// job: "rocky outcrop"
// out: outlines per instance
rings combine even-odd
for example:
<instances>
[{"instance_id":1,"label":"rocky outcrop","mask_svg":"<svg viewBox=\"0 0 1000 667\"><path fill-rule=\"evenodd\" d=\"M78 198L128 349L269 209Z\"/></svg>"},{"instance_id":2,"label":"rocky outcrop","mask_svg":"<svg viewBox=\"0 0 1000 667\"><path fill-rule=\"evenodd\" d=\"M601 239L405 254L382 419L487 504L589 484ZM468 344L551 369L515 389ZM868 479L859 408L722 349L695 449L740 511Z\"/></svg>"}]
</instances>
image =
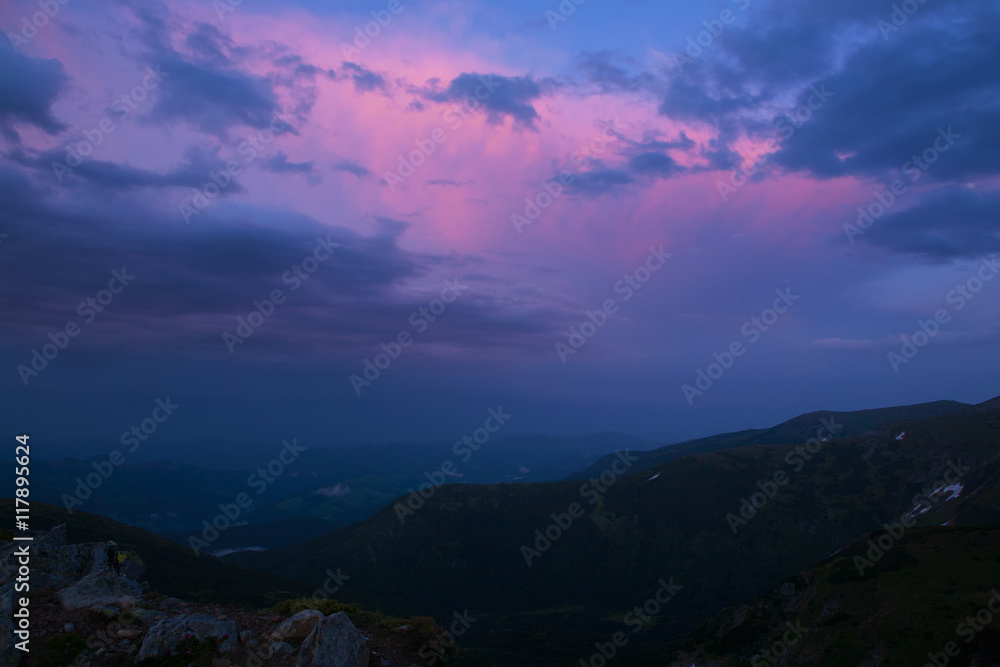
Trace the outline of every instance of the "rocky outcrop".
<instances>
[{"instance_id":1,"label":"rocky outcrop","mask_svg":"<svg viewBox=\"0 0 1000 667\"><path fill-rule=\"evenodd\" d=\"M368 667L370 655L365 639L344 612L337 612L320 620L302 645L296 667Z\"/></svg>"},{"instance_id":2,"label":"rocky outcrop","mask_svg":"<svg viewBox=\"0 0 1000 667\"><path fill-rule=\"evenodd\" d=\"M291 638L305 638L309 636L319 621L324 618L324 614L316 610L305 610L292 616L281 623L272 631L271 636L275 641L285 640Z\"/></svg>"},{"instance_id":3,"label":"rocky outcrop","mask_svg":"<svg viewBox=\"0 0 1000 667\"><path fill-rule=\"evenodd\" d=\"M59 591L57 596L65 609L79 609L88 608L98 605L111 605L117 603L122 597L136 597L141 596L142 592L140 585L128 578L105 571L88 575L77 582Z\"/></svg>"},{"instance_id":4,"label":"rocky outcrop","mask_svg":"<svg viewBox=\"0 0 1000 667\"><path fill-rule=\"evenodd\" d=\"M114 542L94 542L68 545L64 524L36 536L30 547L32 574L32 587L41 590L49 588L64 588L70 586L88 575L103 573L120 574L137 582L145 570L145 565L136 553L119 549ZM16 569L16 546L12 545L0 551L0 586L6 582L5 576Z\"/></svg>"},{"instance_id":5,"label":"rocky outcrop","mask_svg":"<svg viewBox=\"0 0 1000 667\"><path fill-rule=\"evenodd\" d=\"M0 543L0 664L8 664L13 655L14 627L12 622L14 585L18 567L19 551L27 547L30 559L32 593L61 588L57 594L66 609L77 609L112 604L124 596L141 596L142 588L135 580L146 568L137 554L118 550L115 542L97 542L67 545L67 528L64 524L47 531L32 532L33 541ZM132 577L120 576L126 570Z\"/></svg>"},{"instance_id":6,"label":"rocky outcrop","mask_svg":"<svg viewBox=\"0 0 1000 667\"><path fill-rule=\"evenodd\" d=\"M191 637L203 642L212 636L219 641L219 652L223 653L234 649L238 646L239 626L234 620L220 620L208 614L184 614L159 621L147 633L136 658L137 663L148 659L172 655L179 643Z\"/></svg>"},{"instance_id":7,"label":"rocky outcrop","mask_svg":"<svg viewBox=\"0 0 1000 667\"><path fill-rule=\"evenodd\" d=\"M138 555L119 550L115 541L68 544L65 525L48 532L35 532L29 547L32 567L32 596L43 601L34 622L66 640L87 642L76 656L60 655L61 648L39 647L47 664L89 664L98 667L119 667L172 656L184 664L191 662L183 652L197 655L198 663L216 667L280 665L296 664L302 667L380 667L389 666L384 636L372 647L343 611L328 616L313 608L290 615L271 609L254 611L160 596L134 580L146 569ZM0 542L0 665L15 664L23 656L14 648L13 600L17 563L16 549L23 549L23 543ZM413 664L414 654L408 636L388 641L393 655L392 665ZM46 582L36 590L35 581Z\"/></svg>"}]
</instances>

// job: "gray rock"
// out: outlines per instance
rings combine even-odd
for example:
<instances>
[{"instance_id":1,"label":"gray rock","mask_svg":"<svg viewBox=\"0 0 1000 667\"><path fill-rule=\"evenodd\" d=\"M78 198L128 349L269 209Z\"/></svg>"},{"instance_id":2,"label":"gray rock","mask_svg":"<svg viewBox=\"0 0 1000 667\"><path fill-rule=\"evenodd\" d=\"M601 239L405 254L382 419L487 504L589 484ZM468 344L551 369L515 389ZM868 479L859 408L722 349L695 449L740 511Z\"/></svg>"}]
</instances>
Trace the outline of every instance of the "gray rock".
<instances>
[{"instance_id":1,"label":"gray rock","mask_svg":"<svg viewBox=\"0 0 1000 667\"><path fill-rule=\"evenodd\" d=\"M370 655L366 641L344 612L337 612L320 620L302 645L296 667L368 667Z\"/></svg>"},{"instance_id":2,"label":"gray rock","mask_svg":"<svg viewBox=\"0 0 1000 667\"><path fill-rule=\"evenodd\" d=\"M136 581L146 569L138 555L128 551L118 551L117 546L110 542L96 542L66 545L66 525L60 525L35 539L30 547L33 589L64 588L69 586L88 575L106 572L124 575ZM17 545L0 549L0 586L11 580L16 572L17 556Z\"/></svg>"},{"instance_id":3,"label":"gray rock","mask_svg":"<svg viewBox=\"0 0 1000 667\"><path fill-rule=\"evenodd\" d=\"M122 612L120 608L110 605L99 604L91 607L91 611L104 617L105 619L110 620L114 619L121 615Z\"/></svg>"},{"instance_id":4,"label":"gray rock","mask_svg":"<svg viewBox=\"0 0 1000 667\"><path fill-rule=\"evenodd\" d=\"M167 610L178 610L184 607L184 603L180 599L172 597L166 598L160 601L159 604L160 609Z\"/></svg>"},{"instance_id":5,"label":"gray rock","mask_svg":"<svg viewBox=\"0 0 1000 667\"><path fill-rule=\"evenodd\" d=\"M290 617L278 625L271 633L271 638L275 640L282 640L292 638L305 638L312 632L318 622L324 618L324 614L317 610L305 610Z\"/></svg>"},{"instance_id":6,"label":"gray rock","mask_svg":"<svg viewBox=\"0 0 1000 667\"><path fill-rule=\"evenodd\" d=\"M64 608L69 609L89 608L95 605L110 605L116 603L122 596L141 596L141 591L139 585L130 579L106 571L88 575L68 587L58 591L57 596L62 603Z\"/></svg>"},{"instance_id":7,"label":"gray rock","mask_svg":"<svg viewBox=\"0 0 1000 667\"><path fill-rule=\"evenodd\" d=\"M61 524L53 528L38 539L34 540L34 545L38 547L62 547L67 545L67 529L66 524Z\"/></svg>"},{"instance_id":8,"label":"gray rock","mask_svg":"<svg viewBox=\"0 0 1000 667\"><path fill-rule=\"evenodd\" d=\"M193 637L201 641L213 636L219 640L219 652L225 652L235 649L238 645L239 625L233 620L221 621L208 614L185 615L185 614L161 620L148 631L136 658L136 663L149 659L172 654L179 643L188 637Z\"/></svg>"},{"instance_id":9,"label":"gray rock","mask_svg":"<svg viewBox=\"0 0 1000 667\"><path fill-rule=\"evenodd\" d=\"M291 653L295 650L290 643L282 641L275 642L270 645L268 653L268 657L272 657L285 654Z\"/></svg>"},{"instance_id":10,"label":"gray rock","mask_svg":"<svg viewBox=\"0 0 1000 667\"><path fill-rule=\"evenodd\" d=\"M164 612L149 609L137 608L129 611L128 614L134 619L150 626L168 614Z\"/></svg>"},{"instance_id":11,"label":"gray rock","mask_svg":"<svg viewBox=\"0 0 1000 667\"><path fill-rule=\"evenodd\" d=\"M244 630L239 633L239 639L241 643L247 643L252 637L252 632L248 630Z\"/></svg>"},{"instance_id":12,"label":"gray rock","mask_svg":"<svg viewBox=\"0 0 1000 667\"><path fill-rule=\"evenodd\" d=\"M132 596L124 596L117 601L117 606L121 607L124 609L132 609L136 607L138 602L136 598Z\"/></svg>"}]
</instances>

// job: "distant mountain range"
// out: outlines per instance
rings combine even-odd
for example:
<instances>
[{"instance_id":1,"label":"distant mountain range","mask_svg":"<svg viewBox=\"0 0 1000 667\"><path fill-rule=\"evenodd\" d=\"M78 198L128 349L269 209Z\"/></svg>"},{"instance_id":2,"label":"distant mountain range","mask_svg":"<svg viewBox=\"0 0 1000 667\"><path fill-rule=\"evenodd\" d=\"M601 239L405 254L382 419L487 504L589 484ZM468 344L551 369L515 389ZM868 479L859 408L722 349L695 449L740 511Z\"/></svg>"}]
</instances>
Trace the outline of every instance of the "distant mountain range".
<instances>
[{"instance_id":1,"label":"distant mountain range","mask_svg":"<svg viewBox=\"0 0 1000 667\"><path fill-rule=\"evenodd\" d=\"M273 548L313 537L364 519L410 489L447 482L492 483L507 481L541 482L561 479L610 451L649 448L654 444L614 432L577 438L537 437L512 437L473 445L450 443L368 445L337 449L308 448L290 463L273 466L269 475L266 467L276 461L282 446L276 444L269 456L261 459L257 470L217 470L166 461L116 465L109 463L109 455L88 460L34 461L32 473L37 477L32 495L40 501L106 516L183 542L219 513L219 505L232 503L239 494L246 493L254 501L212 545L214 551L252 547Z\"/></svg>"}]
</instances>

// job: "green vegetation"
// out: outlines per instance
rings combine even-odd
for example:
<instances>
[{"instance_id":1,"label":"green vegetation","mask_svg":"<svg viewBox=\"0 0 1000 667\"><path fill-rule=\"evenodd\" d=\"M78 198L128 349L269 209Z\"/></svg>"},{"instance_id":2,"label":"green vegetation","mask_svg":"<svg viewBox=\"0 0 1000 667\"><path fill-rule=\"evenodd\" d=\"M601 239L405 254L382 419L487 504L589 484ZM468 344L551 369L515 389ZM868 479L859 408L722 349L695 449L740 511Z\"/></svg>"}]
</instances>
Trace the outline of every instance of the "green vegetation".
<instances>
[{"instance_id":1,"label":"green vegetation","mask_svg":"<svg viewBox=\"0 0 1000 667\"><path fill-rule=\"evenodd\" d=\"M804 570L869 533L913 510L913 496L930 491L952 461L970 468L961 481L967 491L919 516L920 525L1000 525L998 440L1000 420L998 411L966 411L887 426L869 434L826 442L806 459L791 446L755 446L691 455L643 472L620 477L606 490L601 503L589 504L579 481L541 484L449 485L437 488L425 505L402 523L391 505L360 524L288 548L270 552L233 554L232 561L307 581L319 581L330 564L341 566L352 578L337 597L405 614L421 608L444 620L454 611L468 608L480 619L463 641L463 664L576 664L616 631L627 631L622 613L644 603L656 589L659 578L672 578L684 588L615 658L617 664L647 664L676 648L684 635L729 605L765 594L791 574ZM733 534L726 515L738 515L743 500L758 492L780 470L789 481ZM536 537L576 501L585 511L546 548ZM904 550L887 556L882 566L908 567ZM542 547L529 568L521 549Z\"/></svg>"},{"instance_id":2,"label":"green vegetation","mask_svg":"<svg viewBox=\"0 0 1000 667\"><path fill-rule=\"evenodd\" d=\"M927 652L939 653L948 642L956 642L963 652L948 664L967 666L976 652L981 653L980 664L1000 664L1000 617L979 633L957 633L966 619L985 607L997 582L997 565L1000 561L1000 528L926 528L913 530L861 577L853 559L866 556L867 538L788 582L795 586L794 593L777 589L760 599L725 610L683 643L686 650L703 649L705 658L728 658L733 665L750 665L753 656L763 653L780 640L788 622L800 624L809 631L790 647L791 663L833 667L869 661L881 649L885 667L905 667L927 663Z\"/></svg>"},{"instance_id":3,"label":"green vegetation","mask_svg":"<svg viewBox=\"0 0 1000 667\"><path fill-rule=\"evenodd\" d=\"M63 508L32 502L32 528L47 529L66 523L70 543L115 540L121 549L137 552L147 567L144 577L150 582L151 587L164 594L195 602L216 602L250 607L269 606L281 599L306 592L303 585L274 576L248 571L204 554L198 556L188 547L138 528L124 525L110 519L78 511L71 514ZM0 514L14 516L14 500L0 498Z\"/></svg>"},{"instance_id":4,"label":"green vegetation","mask_svg":"<svg viewBox=\"0 0 1000 667\"><path fill-rule=\"evenodd\" d=\"M36 667L60 667L73 664L76 658L86 647L86 639L79 633L74 631L67 633L57 633L47 640L41 652L34 657Z\"/></svg>"}]
</instances>

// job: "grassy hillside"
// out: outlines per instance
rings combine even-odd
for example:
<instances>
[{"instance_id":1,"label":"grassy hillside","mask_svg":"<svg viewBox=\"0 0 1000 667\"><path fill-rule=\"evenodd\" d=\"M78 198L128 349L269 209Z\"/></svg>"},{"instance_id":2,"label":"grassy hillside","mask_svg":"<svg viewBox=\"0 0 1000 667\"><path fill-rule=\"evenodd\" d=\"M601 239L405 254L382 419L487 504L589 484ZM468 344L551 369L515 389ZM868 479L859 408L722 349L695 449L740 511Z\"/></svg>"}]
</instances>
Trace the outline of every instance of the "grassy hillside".
<instances>
[{"instance_id":1,"label":"grassy hillside","mask_svg":"<svg viewBox=\"0 0 1000 667\"><path fill-rule=\"evenodd\" d=\"M676 663L677 667L710 662L728 667L751 665L755 656L766 656L776 646L780 653L790 626L804 632L803 636L787 635L792 641L782 666L841 667L845 665L878 664L887 667L909 667L928 663L928 653L940 654L951 641L962 651L947 664L960 667L1000 664L1000 624L994 622L978 633L965 620L983 610L1000 584L1000 528L936 528L914 529L861 576L853 559L867 557L868 538L878 539L880 533L867 536L848 549L784 583L764 597L725 610L684 642L685 659Z\"/></svg>"},{"instance_id":2,"label":"grassy hillside","mask_svg":"<svg viewBox=\"0 0 1000 667\"><path fill-rule=\"evenodd\" d=\"M444 486L402 525L391 505L361 524L276 552L239 554L234 561L312 581L331 565L341 566L353 578L338 596L417 602L442 617L468 607L481 618L467 642L483 665L513 660L523 664L574 664L593 653L594 643L622 629L626 611L650 598L660 578L673 577L684 589L617 659L619 664L642 664L672 646L684 633L725 606L763 594L787 576L829 556L863 535L914 510L914 496L934 491L950 464L967 466L960 493L943 495L918 519L921 524L1000 524L1000 504L996 503L1000 481L1000 412L968 412L906 423L878 433L828 442L807 460L791 446L756 446L695 455L619 478L591 505L579 481L531 485ZM528 567L522 549L576 501L586 511ZM763 508L733 532L726 516L740 512L741 503L781 471L789 478ZM511 655L510 646L523 647Z\"/></svg>"}]
</instances>

